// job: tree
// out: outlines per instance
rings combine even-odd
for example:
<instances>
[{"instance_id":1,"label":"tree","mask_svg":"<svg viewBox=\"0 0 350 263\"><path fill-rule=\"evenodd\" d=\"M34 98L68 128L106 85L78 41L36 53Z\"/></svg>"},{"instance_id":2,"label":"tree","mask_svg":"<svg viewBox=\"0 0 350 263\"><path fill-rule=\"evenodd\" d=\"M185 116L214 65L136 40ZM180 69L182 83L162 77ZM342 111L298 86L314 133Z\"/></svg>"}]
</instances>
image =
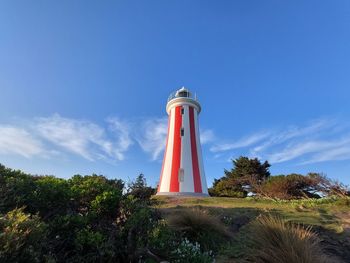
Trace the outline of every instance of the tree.
<instances>
[{"instance_id":1,"label":"tree","mask_svg":"<svg viewBox=\"0 0 350 263\"><path fill-rule=\"evenodd\" d=\"M250 158L242 156L234 160L232 160L233 164L233 168L229 171L225 169L224 173L225 173L226 177L231 178L238 178L253 177L258 181L260 182L266 180L270 175L269 168L271 165L266 160L263 164L257 158L251 159Z\"/></svg>"},{"instance_id":2,"label":"tree","mask_svg":"<svg viewBox=\"0 0 350 263\"><path fill-rule=\"evenodd\" d=\"M263 164L257 158L251 159L250 158L241 156L242 157L232 160L233 166L230 170L224 170L225 176L218 180L214 181L214 186L208 191L213 195L218 196L239 197L243 197L247 196L247 192L254 191L257 186L260 185L269 178L270 174L269 169L270 165L266 160Z\"/></svg>"},{"instance_id":3,"label":"tree","mask_svg":"<svg viewBox=\"0 0 350 263\"><path fill-rule=\"evenodd\" d=\"M147 186L147 184L145 176L141 173L140 173L135 180L129 183L128 186L128 194L133 195L133 196L142 200L148 200L154 193L155 195L155 189L151 187Z\"/></svg>"}]
</instances>

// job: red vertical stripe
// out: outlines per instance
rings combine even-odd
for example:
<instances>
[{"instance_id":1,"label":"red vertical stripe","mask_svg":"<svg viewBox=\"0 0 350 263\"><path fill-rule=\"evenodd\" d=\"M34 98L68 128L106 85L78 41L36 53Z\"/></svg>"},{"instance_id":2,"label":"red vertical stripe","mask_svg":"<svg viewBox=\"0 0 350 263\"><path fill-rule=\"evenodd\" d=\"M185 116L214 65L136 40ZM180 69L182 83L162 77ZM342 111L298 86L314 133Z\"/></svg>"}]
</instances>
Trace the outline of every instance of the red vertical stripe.
<instances>
[{"instance_id":1,"label":"red vertical stripe","mask_svg":"<svg viewBox=\"0 0 350 263\"><path fill-rule=\"evenodd\" d=\"M168 146L169 135L169 131L171 122L171 114L169 114L168 123L168 129L166 141L166 145L164 155L162 166L160 179L157 192L161 191L160 190L161 185L164 171L164 167L166 159L167 150Z\"/></svg>"},{"instance_id":2,"label":"red vertical stripe","mask_svg":"<svg viewBox=\"0 0 350 263\"><path fill-rule=\"evenodd\" d=\"M195 127L194 118L194 109L193 107L189 107L190 127L191 145L192 163L193 171L194 189L196 193L202 193L202 188L200 174L198 160L197 148L196 139Z\"/></svg>"},{"instance_id":3,"label":"red vertical stripe","mask_svg":"<svg viewBox=\"0 0 350 263\"><path fill-rule=\"evenodd\" d=\"M171 176L170 183L170 192L179 192L179 177L178 179L180 165L181 157L181 133L182 121L181 106L177 106L175 109L175 120L173 149L172 164Z\"/></svg>"}]
</instances>

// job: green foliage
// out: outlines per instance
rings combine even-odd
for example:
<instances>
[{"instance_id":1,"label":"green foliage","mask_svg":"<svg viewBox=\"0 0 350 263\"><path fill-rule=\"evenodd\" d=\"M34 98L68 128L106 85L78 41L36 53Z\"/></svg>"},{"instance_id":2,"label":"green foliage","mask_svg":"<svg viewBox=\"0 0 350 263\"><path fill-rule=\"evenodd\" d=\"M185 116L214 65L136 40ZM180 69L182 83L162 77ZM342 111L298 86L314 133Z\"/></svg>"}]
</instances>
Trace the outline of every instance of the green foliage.
<instances>
[{"instance_id":1,"label":"green foliage","mask_svg":"<svg viewBox=\"0 0 350 263\"><path fill-rule=\"evenodd\" d=\"M27 197L31 198L27 201L30 203L30 208L31 212L38 212L44 217L52 215L58 213L65 213L69 206L71 195L69 185L66 180L58 178L51 176L43 176L35 179L34 183L35 185L35 190Z\"/></svg>"},{"instance_id":2,"label":"green foliage","mask_svg":"<svg viewBox=\"0 0 350 263\"><path fill-rule=\"evenodd\" d=\"M269 169L270 165L267 161L261 163L257 158L251 159L242 156L232 161L234 167L230 170L224 170L225 176L218 180L215 180L213 186L209 191L212 196L233 197L246 197L248 192L251 191L254 186L263 183L270 175Z\"/></svg>"},{"instance_id":3,"label":"green foliage","mask_svg":"<svg viewBox=\"0 0 350 263\"><path fill-rule=\"evenodd\" d=\"M147 200L151 198L150 197L156 193L156 189L147 186L147 184L145 176L141 173L135 180L128 184L128 194L132 195L139 199L143 200Z\"/></svg>"},{"instance_id":4,"label":"green foliage","mask_svg":"<svg viewBox=\"0 0 350 263\"><path fill-rule=\"evenodd\" d=\"M234 160L232 160L233 164L233 168L230 170L225 170L224 172L227 178L242 178L247 176L251 176L255 177L257 181L262 181L266 179L270 176L269 167L271 166L266 160L263 164L257 158L251 159L250 158L242 156Z\"/></svg>"},{"instance_id":5,"label":"green foliage","mask_svg":"<svg viewBox=\"0 0 350 263\"><path fill-rule=\"evenodd\" d=\"M12 210L0 217L0 262L41 262L42 239L45 235L45 224L41 222L39 216L24 213L22 208Z\"/></svg>"},{"instance_id":6,"label":"green foliage","mask_svg":"<svg viewBox=\"0 0 350 263\"><path fill-rule=\"evenodd\" d=\"M172 229L166 224L165 220L160 220L150 233L149 238L149 247L152 252L158 255L162 258L167 259L171 259L172 255L174 249L181 240L181 236L179 236L177 232Z\"/></svg>"},{"instance_id":7,"label":"green foliage","mask_svg":"<svg viewBox=\"0 0 350 263\"><path fill-rule=\"evenodd\" d=\"M93 206L95 211L99 211L102 212L114 205L114 209L109 211L117 211L118 207L117 206L118 202L120 199L124 185L121 180L110 180L104 177L93 174L94 175L88 176L75 175L68 181L71 189L72 195L76 205L81 213L86 213ZM97 207L99 204L106 207Z\"/></svg>"},{"instance_id":8,"label":"green foliage","mask_svg":"<svg viewBox=\"0 0 350 263\"><path fill-rule=\"evenodd\" d=\"M158 224L159 216L154 209L148 206L146 201L139 200L132 195L127 195L121 204L120 214L117 220L122 227L122 231L123 237L125 241L127 254L129 261L136 261L140 257L145 255L150 242L149 238L153 230L156 226Z\"/></svg>"},{"instance_id":9,"label":"green foliage","mask_svg":"<svg viewBox=\"0 0 350 263\"><path fill-rule=\"evenodd\" d=\"M189 241L189 239L185 237L180 233L167 225L165 221L160 221L153 229L149 236L150 250L161 258L166 259L171 262L187 263L188 262L213 262L214 255L212 251L204 251L199 243L194 241L194 242Z\"/></svg>"},{"instance_id":10,"label":"green foliage","mask_svg":"<svg viewBox=\"0 0 350 263\"><path fill-rule=\"evenodd\" d=\"M207 252L203 252L202 253L200 244L196 242L194 243L190 242L189 240L185 238L172 253L173 261L171 262L180 263L189 263L187 262L196 263L212 263L213 261L212 251Z\"/></svg>"},{"instance_id":11,"label":"green foliage","mask_svg":"<svg viewBox=\"0 0 350 263\"><path fill-rule=\"evenodd\" d=\"M162 219L163 211L154 209L154 205L162 203L150 198L155 189L147 186L145 177L141 174L124 189L124 183L120 180L111 179L95 174L86 176L76 175L67 180L49 176L34 176L0 166L0 262L157 262L164 260L171 262L213 262L215 257L228 244L237 243L232 251L243 253L241 248L248 244L242 237L239 245L230 234L248 223L240 210L229 216L222 216L223 209L217 217L212 214L212 207L219 206L227 207L237 204L246 209L259 207L249 214L249 220L262 210L288 206L290 217L298 222L297 213L309 216L309 223L326 226L330 229L337 227L342 230L340 218L348 218L347 209L349 205L346 189L340 184L332 183L323 176L311 173L307 178L299 175L280 176L275 178L269 178L267 163L261 165L264 169L258 167L259 161L242 158L234 163L237 167L229 172L221 179L216 181L211 191L220 196L243 197L254 188L259 196L273 192L275 197L274 201L257 197L242 199L218 198L197 198L177 199L172 205L205 205L209 210L197 209L193 210L176 208L175 213L163 215L167 220ZM291 196L312 196L320 191L334 197L317 199L284 201L275 196L285 193ZM337 216L331 214L329 207L339 209ZM258 174L243 175L249 172ZM239 234L233 237L248 236ZM252 168L246 163L251 163Z\"/></svg>"},{"instance_id":12,"label":"green foliage","mask_svg":"<svg viewBox=\"0 0 350 263\"><path fill-rule=\"evenodd\" d=\"M0 212L5 213L17 207L25 206L30 207L31 204L30 199L32 194L35 190L35 186L34 177L26 174L18 170L13 170L4 166L0 164Z\"/></svg>"},{"instance_id":13,"label":"green foliage","mask_svg":"<svg viewBox=\"0 0 350 263\"><path fill-rule=\"evenodd\" d=\"M306 175L296 174L270 176L269 168L270 164L266 161L262 164L257 158L251 159L242 156L237 159L233 160L233 168L230 170L224 170L225 176L219 179L214 179L213 187L209 189L210 196L229 197L246 197L248 193L262 197L279 199L319 198L322 196L330 196L335 195L341 197L345 197L350 196L350 191L348 187L336 181L333 181L321 174L315 173L310 173Z\"/></svg>"},{"instance_id":14,"label":"green foliage","mask_svg":"<svg viewBox=\"0 0 350 263\"><path fill-rule=\"evenodd\" d=\"M110 213L113 211L118 211L118 205L120 201L121 197L121 192L119 191L105 191L100 194L96 196L96 198L92 201L91 202L91 209L98 215L102 215L115 214L117 213Z\"/></svg>"},{"instance_id":15,"label":"green foliage","mask_svg":"<svg viewBox=\"0 0 350 263\"><path fill-rule=\"evenodd\" d=\"M247 196L247 191L245 191L240 183L235 180L233 180L230 178L223 178L215 181L213 187L209 189L209 193L211 196L228 197L242 198Z\"/></svg>"}]
</instances>

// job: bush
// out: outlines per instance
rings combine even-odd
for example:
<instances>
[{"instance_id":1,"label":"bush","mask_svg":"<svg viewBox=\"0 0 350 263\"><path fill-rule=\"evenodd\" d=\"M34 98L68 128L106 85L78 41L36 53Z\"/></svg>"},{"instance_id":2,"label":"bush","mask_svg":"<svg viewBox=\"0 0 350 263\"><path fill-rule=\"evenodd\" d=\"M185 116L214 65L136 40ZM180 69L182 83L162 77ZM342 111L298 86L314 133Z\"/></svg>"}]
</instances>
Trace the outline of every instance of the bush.
<instances>
[{"instance_id":1,"label":"bush","mask_svg":"<svg viewBox=\"0 0 350 263\"><path fill-rule=\"evenodd\" d=\"M60 178L56 178L52 176L42 176L40 177L36 177L34 181L35 187L34 191L28 195L28 199L29 211L33 213L39 212L42 217L47 217L51 216L55 214L64 214L66 213L70 203L71 193L68 184L66 180Z\"/></svg>"},{"instance_id":2,"label":"bush","mask_svg":"<svg viewBox=\"0 0 350 263\"><path fill-rule=\"evenodd\" d=\"M264 184L262 184L259 188L257 192L261 195L267 197L281 199L289 199L312 198L320 198L320 196L316 193L318 189L318 180L309 176L305 176L298 174L290 174L288 175L271 176Z\"/></svg>"},{"instance_id":3,"label":"bush","mask_svg":"<svg viewBox=\"0 0 350 263\"><path fill-rule=\"evenodd\" d=\"M299 225L294 225L286 222L280 218L269 215L261 216L253 223L251 232L253 236L250 236L251 241L254 245L251 252L253 262L270 263L278 263L282 262L295 263L299 263L330 262L325 255L322 250L319 243L320 242L316 235L312 232L310 228L304 228Z\"/></svg>"},{"instance_id":4,"label":"bush","mask_svg":"<svg viewBox=\"0 0 350 263\"><path fill-rule=\"evenodd\" d=\"M0 262L41 262L42 258L42 241L45 236L45 224L41 222L39 216L32 216L23 212L24 208L19 208L11 211L0 217Z\"/></svg>"},{"instance_id":5,"label":"bush","mask_svg":"<svg viewBox=\"0 0 350 263\"><path fill-rule=\"evenodd\" d=\"M94 174L90 176L85 176L77 175L73 176L68 182L70 186L75 208L79 213L87 215L91 212L95 213L100 216L113 217L117 216L118 211L124 185L121 180L110 180L100 175L96 175Z\"/></svg>"},{"instance_id":6,"label":"bush","mask_svg":"<svg viewBox=\"0 0 350 263\"><path fill-rule=\"evenodd\" d=\"M170 259L172 255L172 253L175 247L179 244L181 240L181 236L178 235L173 229L169 228L169 227L164 220L160 220L157 224L152 230L149 236L149 247L152 252L160 257L160 258L165 259Z\"/></svg>"},{"instance_id":7,"label":"bush","mask_svg":"<svg viewBox=\"0 0 350 263\"><path fill-rule=\"evenodd\" d=\"M244 190L241 185L235 180L225 178L223 179L218 180L214 183L213 187L208 190L211 197L212 196L225 197L242 198L247 196L247 191Z\"/></svg>"},{"instance_id":8,"label":"bush","mask_svg":"<svg viewBox=\"0 0 350 263\"><path fill-rule=\"evenodd\" d=\"M19 170L13 170L4 166L0 164L0 212L5 213L18 207L26 206L27 208L31 206L31 202L30 198L35 190L36 188L33 176L28 175L24 173Z\"/></svg>"},{"instance_id":9,"label":"bush","mask_svg":"<svg viewBox=\"0 0 350 263\"><path fill-rule=\"evenodd\" d=\"M195 243L191 243L188 239L185 238L172 253L173 258L172 262L177 263L189 263L187 262L196 263L210 263L214 262L213 256L211 251L207 252L203 252L202 253L200 244L196 242Z\"/></svg>"}]
</instances>

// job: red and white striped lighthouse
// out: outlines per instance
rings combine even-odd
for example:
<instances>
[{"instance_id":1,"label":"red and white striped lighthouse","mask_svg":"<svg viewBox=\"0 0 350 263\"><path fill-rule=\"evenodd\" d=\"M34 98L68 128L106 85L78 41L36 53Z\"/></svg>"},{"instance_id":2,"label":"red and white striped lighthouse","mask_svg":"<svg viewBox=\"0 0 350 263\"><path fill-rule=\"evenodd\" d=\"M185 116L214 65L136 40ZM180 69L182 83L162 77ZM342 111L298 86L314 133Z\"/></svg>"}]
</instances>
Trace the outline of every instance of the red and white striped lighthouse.
<instances>
[{"instance_id":1,"label":"red and white striped lighthouse","mask_svg":"<svg viewBox=\"0 0 350 263\"><path fill-rule=\"evenodd\" d=\"M204 170L201 149L199 134L198 115L201 111L201 107L198 100L184 87L170 95L166 108L168 115L168 132L163 162L157 194L158 195L185 195L208 196L208 190Z\"/></svg>"}]
</instances>

